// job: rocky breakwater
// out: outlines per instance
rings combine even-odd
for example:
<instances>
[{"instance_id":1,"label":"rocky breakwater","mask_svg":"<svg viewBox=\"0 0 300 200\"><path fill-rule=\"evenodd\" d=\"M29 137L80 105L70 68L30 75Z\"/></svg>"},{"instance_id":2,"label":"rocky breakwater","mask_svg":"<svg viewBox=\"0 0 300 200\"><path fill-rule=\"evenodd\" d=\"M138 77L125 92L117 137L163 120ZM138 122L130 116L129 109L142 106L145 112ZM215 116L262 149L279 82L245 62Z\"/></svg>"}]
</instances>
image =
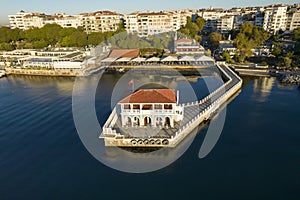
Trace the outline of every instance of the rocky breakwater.
<instances>
[{"instance_id":1,"label":"rocky breakwater","mask_svg":"<svg viewBox=\"0 0 300 200\"><path fill-rule=\"evenodd\" d=\"M280 77L280 81L283 83L292 84L296 84L300 85L300 74L299 72L297 73L291 73L285 74Z\"/></svg>"}]
</instances>

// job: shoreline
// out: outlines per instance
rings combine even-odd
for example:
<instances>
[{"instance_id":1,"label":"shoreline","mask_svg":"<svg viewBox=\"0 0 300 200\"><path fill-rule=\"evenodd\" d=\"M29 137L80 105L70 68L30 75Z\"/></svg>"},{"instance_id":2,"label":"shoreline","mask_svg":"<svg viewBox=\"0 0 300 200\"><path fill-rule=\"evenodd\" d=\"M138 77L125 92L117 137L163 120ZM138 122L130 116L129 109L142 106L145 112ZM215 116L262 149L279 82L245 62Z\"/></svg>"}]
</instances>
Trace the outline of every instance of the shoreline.
<instances>
[{"instance_id":1,"label":"shoreline","mask_svg":"<svg viewBox=\"0 0 300 200\"><path fill-rule=\"evenodd\" d=\"M81 74L83 73L78 71L60 70L61 71L53 70L31 70L25 69L27 70L21 69L8 69L7 68L6 73L7 76L12 75L20 75L37 76L41 76L58 77L70 77L85 76Z\"/></svg>"}]
</instances>

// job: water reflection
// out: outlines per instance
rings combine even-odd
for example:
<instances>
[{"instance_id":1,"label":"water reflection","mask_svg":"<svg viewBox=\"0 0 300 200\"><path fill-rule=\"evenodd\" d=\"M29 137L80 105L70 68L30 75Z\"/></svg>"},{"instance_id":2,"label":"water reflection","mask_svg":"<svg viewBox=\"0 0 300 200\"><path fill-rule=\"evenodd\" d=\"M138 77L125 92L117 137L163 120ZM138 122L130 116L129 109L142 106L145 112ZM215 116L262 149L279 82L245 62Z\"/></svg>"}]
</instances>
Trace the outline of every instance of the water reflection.
<instances>
[{"instance_id":1,"label":"water reflection","mask_svg":"<svg viewBox=\"0 0 300 200\"><path fill-rule=\"evenodd\" d=\"M253 92L252 98L257 101L260 102L264 102L268 101L268 98L270 94L275 83L276 79L272 77L273 78L267 77L260 77L255 79L254 78L253 88L254 94Z\"/></svg>"}]
</instances>

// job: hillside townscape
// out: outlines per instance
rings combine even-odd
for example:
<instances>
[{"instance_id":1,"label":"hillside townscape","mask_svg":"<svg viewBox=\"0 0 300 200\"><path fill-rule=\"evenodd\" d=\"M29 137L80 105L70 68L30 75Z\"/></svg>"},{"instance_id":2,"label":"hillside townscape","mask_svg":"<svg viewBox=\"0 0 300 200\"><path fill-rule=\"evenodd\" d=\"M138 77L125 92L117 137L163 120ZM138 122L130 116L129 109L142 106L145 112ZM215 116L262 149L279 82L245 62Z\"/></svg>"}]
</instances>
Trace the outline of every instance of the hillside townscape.
<instances>
[{"instance_id":1,"label":"hillside townscape","mask_svg":"<svg viewBox=\"0 0 300 200\"><path fill-rule=\"evenodd\" d=\"M130 49L141 49L142 55L164 57L175 54L180 57L174 46L176 39L189 39L188 43L192 44L206 55L212 56L217 60L223 60L231 64L249 64L265 66L281 69L290 69L300 67L300 4L288 5L281 4L261 7L233 8L228 10L214 8L194 10L165 11L157 12L136 12L129 14L122 14L110 11L101 11L90 13L84 13L76 15L58 14L50 15L42 13L28 13L22 10L16 14L8 16L10 23L9 27L0 27L0 66L5 67L19 67L29 69L84 70L82 63L84 59L92 57L93 48L102 43L113 48ZM167 35L173 32L172 37Z\"/></svg>"}]
</instances>

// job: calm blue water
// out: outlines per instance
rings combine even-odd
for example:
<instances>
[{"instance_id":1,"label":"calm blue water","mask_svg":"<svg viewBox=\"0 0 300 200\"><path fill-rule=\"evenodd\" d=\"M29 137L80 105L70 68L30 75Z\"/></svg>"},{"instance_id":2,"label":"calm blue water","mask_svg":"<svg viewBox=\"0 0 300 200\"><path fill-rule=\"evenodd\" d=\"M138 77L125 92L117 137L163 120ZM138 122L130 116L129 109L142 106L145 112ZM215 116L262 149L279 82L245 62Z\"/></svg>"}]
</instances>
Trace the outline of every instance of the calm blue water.
<instances>
[{"instance_id":1,"label":"calm blue water","mask_svg":"<svg viewBox=\"0 0 300 200\"><path fill-rule=\"evenodd\" d=\"M300 127L299 123L300 107L300 90L295 86L288 86L280 85L274 78L244 78L244 84L241 94L227 106L227 115L225 125L221 137L213 151L204 159L198 159L198 152L206 132L207 126L202 129L187 152L179 159L171 165L161 170L145 174L131 174L119 172L106 167L91 156L83 146L76 132L72 115L72 90L74 78L35 77L29 76L11 76L7 78L0 79L0 199L131 199L262 199L300 199ZM102 80L102 85L98 89L96 97L96 109L105 115L97 117L102 124L110 111L110 92L113 88L118 78L114 75L105 75ZM202 96L205 92L199 91L197 96ZM191 84L194 86L201 85L201 82Z\"/></svg>"}]
</instances>

